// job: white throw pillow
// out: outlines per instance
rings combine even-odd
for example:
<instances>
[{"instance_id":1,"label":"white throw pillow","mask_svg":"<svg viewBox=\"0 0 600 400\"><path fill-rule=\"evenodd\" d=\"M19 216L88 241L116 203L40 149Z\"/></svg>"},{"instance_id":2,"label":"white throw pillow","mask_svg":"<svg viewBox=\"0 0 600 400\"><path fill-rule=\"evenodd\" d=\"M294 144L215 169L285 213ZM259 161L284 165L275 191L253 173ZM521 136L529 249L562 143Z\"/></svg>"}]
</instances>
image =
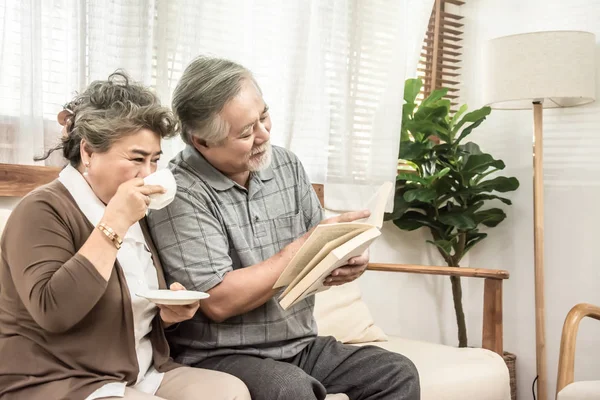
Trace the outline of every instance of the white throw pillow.
<instances>
[{"instance_id":1,"label":"white throw pillow","mask_svg":"<svg viewBox=\"0 0 600 400\"><path fill-rule=\"evenodd\" d=\"M11 211L6 209L0 209L0 239L2 238L2 234L7 221L10 215ZM1 248L0 250L0 256L1 254Z\"/></svg>"},{"instance_id":2,"label":"white throw pillow","mask_svg":"<svg viewBox=\"0 0 600 400\"><path fill-rule=\"evenodd\" d=\"M367 306L362 300L360 288L357 282L353 282L340 286L336 286L317 294L314 314L318 327L318 334L321 336L332 336L344 343L361 343L379 341L387 341L388 339L382 329L375 325L373 319Z\"/></svg>"},{"instance_id":3,"label":"white throw pillow","mask_svg":"<svg viewBox=\"0 0 600 400\"><path fill-rule=\"evenodd\" d=\"M0 209L0 236L1 236L6 223L10 215L11 211L12 210L4 209Z\"/></svg>"}]
</instances>

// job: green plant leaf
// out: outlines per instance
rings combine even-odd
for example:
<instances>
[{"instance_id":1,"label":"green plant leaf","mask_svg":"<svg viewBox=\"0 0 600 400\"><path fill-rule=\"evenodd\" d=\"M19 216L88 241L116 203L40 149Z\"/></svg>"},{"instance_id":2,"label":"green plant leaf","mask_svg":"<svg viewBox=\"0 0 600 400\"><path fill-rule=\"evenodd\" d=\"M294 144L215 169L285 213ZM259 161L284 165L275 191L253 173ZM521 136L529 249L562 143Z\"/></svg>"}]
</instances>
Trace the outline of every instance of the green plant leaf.
<instances>
[{"instance_id":1,"label":"green plant leaf","mask_svg":"<svg viewBox=\"0 0 600 400\"><path fill-rule=\"evenodd\" d=\"M446 240L438 240L434 241L430 240L426 240L426 242L434 245L444 252L449 258L451 256L452 248L452 244L450 241Z\"/></svg>"},{"instance_id":2,"label":"green plant leaf","mask_svg":"<svg viewBox=\"0 0 600 400\"><path fill-rule=\"evenodd\" d=\"M450 127L453 128L461 116L462 115L465 113L468 108L469 107L465 104L463 104L456 113L455 113L450 121Z\"/></svg>"},{"instance_id":3,"label":"green plant leaf","mask_svg":"<svg viewBox=\"0 0 600 400\"><path fill-rule=\"evenodd\" d=\"M412 119L412 116L417 106L417 104L413 102L409 102L404 104L402 108L402 114L401 133L400 137L401 143L410 140L411 136L407 127Z\"/></svg>"},{"instance_id":4,"label":"green plant leaf","mask_svg":"<svg viewBox=\"0 0 600 400\"><path fill-rule=\"evenodd\" d=\"M415 120L417 119L408 121L405 125L407 129L415 136L415 141L420 141L420 138L426 138L431 135L436 135L441 134L445 136L449 137L449 133L448 129L438 123L428 120Z\"/></svg>"},{"instance_id":5,"label":"green plant leaf","mask_svg":"<svg viewBox=\"0 0 600 400\"><path fill-rule=\"evenodd\" d=\"M430 106L419 106L414 115L414 119L408 128L413 133L418 132L423 134L423 139L427 139L431 135L439 137L442 141L449 142L450 140L450 133L447 121L447 117L449 113L450 104L450 100L440 100Z\"/></svg>"},{"instance_id":6,"label":"green plant leaf","mask_svg":"<svg viewBox=\"0 0 600 400\"><path fill-rule=\"evenodd\" d=\"M398 159L398 171L405 171L408 173L414 173L416 174L419 170L419 166L415 163L411 161L402 159Z\"/></svg>"},{"instance_id":7,"label":"green plant leaf","mask_svg":"<svg viewBox=\"0 0 600 400\"><path fill-rule=\"evenodd\" d=\"M430 106L434 103L443 98L447 94L448 90L447 88L440 88L442 89L437 89L432 92L431 93L428 97L421 102L420 107L426 107Z\"/></svg>"},{"instance_id":8,"label":"green plant leaf","mask_svg":"<svg viewBox=\"0 0 600 400\"><path fill-rule=\"evenodd\" d=\"M469 122L476 122L485 119L485 117L491 113L491 109L488 105L479 109L473 111L464 115L462 119L453 127L452 132L454 136L460 129L461 129L463 125Z\"/></svg>"},{"instance_id":9,"label":"green plant leaf","mask_svg":"<svg viewBox=\"0 0 600 400\"><path fill-rule=\"evenodd\" d=\"M414 103L422 87L422 83L421 79L408 79L405 81L404 92L404 100L408 103Z\"/></svg>"},{"instance_id":10,"label":"green plant leaf","mask_svg":"<svg viewBox=\"0 0 600 400\"><path fill-rule=\"evenodd\" d=\"M443 196L449 196L453 193L452 188L454 183L453 179L448 177L449 176L445 176L443 179L439 179L434 182L433 182L432 186L436 191L439 194Z\"/></svg>"},{"instance_id":11,"label":"green plant leaf","mask_svg":"<svg viewBox=\"0 0 600 400\"><path fill-rule=\"evenodd\" d=\"M463 210L455 210L457 211L452 211L441 213L438 218L439 221L446 225L453 226L460 230L467 230L475 228L476 224L472 218Z\"/></svg>"},{"instance_id":12,"label":"green plant leaf","mask_svg":"<svg viewBox=\"0 0 600 400\"><path fill-rule=\"evenodd\" d=\"M468 157L462 169L463 176L464 176L466 181L477 175L486 172L490 168L494 168L500 170L504 169L506 164L501 160L496 160L489 154L484 153L480 154L473 154Z\"/></svg>"},{"instance_id":13,"label":"green plant leaf","mask_svg":"<svg viewBox=\"0 0 600 400\"><path fill-rule=\"evenodd\" d=\"M409 117L413 115L415 108L416 110L417 104L415 103L405 103L403 106L403 122L410 120L410 118Z\"/></svg>"},{"instance_id":14,"label":"green plant leaf","mask_svg":"<svg viewBox=\"0 0 600 400\"><path fill-rule=\"evenodd\" d=\"M467 208L465 211L467 215L471 215L474 213L484 205L484 201L475 201L477 202L472 202Z\"/></svg>"},{"instance_id":15,"label":"green plant leaf","mask_svg":"<svg viewBox=\"0 0 600 400\"><path fill-rule=\"evenodd\" d=\"M454 143L458 144L467 136L477 127L486 119L484 118L481 119L473 123L467 127L463 129L458 139L456 139Z\"/></svg>"},{"instance_id":16,"label":"green plant leaf","mask_svg":"<svg viewBox=\"0 0 600 400\"><path fill-rule=\"evenodd\" d=\"M408 211L399 218L394 220L393 222L399 229L411 231L423 227L428 227L437 231L441 231L443 229L434 221L433 221L425 215L421 213L414 211Z\"/></svg>"},{"instance_id":17,"label":"green plant leaf","mask_svg":"<svg viewBox=\"0 0 600 400\"><path fill-rule=\"evenodd\" d=\"M497 208L493 208L478 212L474 214L474 219L477 224L481 223L488 227L495 227L506 218L506 213L501 209Z\"/></svg>"},{"instance_id":18,"label":"green plant leaf","mask_svg":"<svg viewBox=\"0 0 600 400\"><path fill-rule=\"evenodd\" d=\"M472 197L471 198L472 201L488 200L492 200L496 199L504 203L505 204L510 205L512 204L511 200L507 199L507 198L495 195L481 193L483 194L478 194Z\"/></svg>"},{"instance_id":19,"label":"green plant leaf","mask_svg":"<svg viewBox=\"0 0 600 400\"><path fill-rule=\"evenodd\" d=\"M448 174L451 170L450 168L446 167L434 174L428 179L431 181L436 180L441 178Z\"/></svg>"},{"instance_id":20,"label":"green plant leaf","mask_svg":"<svg viewBox=\"0 0 600 400\"><path fill-rule=\"evenodd\" d=\"M519 181L514 177L497 177L492 179L480 182L480 183L471 189L476 192L490 192L495 191L503 193L516 190L519 186Z\"/></svg>"},{"instance_id":21,"label":"green plant leaf","mask_svg":"<svg viewBox=\"0 0 600 400\"><path fill-rule=\"evenodd\" d=\"M468 162L468 158L472 155L482 154L483 153L480 148L477 144L472 142L468 142L467 144L457 146L460 153L463 153L463 161L464 163Z\"/></svg>"},{"instance_id":22,"label":"green plant leaf","mask_svg":"<svg viewBox=\"0 0 600 400\"><path fill-rule=\"evenodd\" d=\"M463 254L463 256L472 248L478 243L482 240L489 236L485 233L472 232L468 232L467 234L467 238L465 248Z\"/></svg>"},{"instance_id":23,"label":"green plant leaf","mask_svg":"<svg viewBox=\"0 0 600 400\"><path fill-rule=\"evenodd\" d=\"M431 104L427 106L420 105L414 115L414 121L430 121L436 123L442 123L446 124L446 118L449 113L450 106L451 104L449 100L438 100L435 104Z\"/></svg>"},{"instance_id":24,"label":"green plant leaf","mask_svg":"<svg viewBox=\"0 0 600 400\"><path fill-rule=\"evenodd\" d=\"M421 177L416 174L408 173L398 173L396 179L397 180L409 182L414 182L419 183L423 185L427 185L429 182L425 179Z\"/></svg>"},{"instance_id":25,"label":"green plant leaf","mask_svg":"<svg viewBox=\"0 0 600 400\"><path fill-rule=\"evenodd\" d=\"M402 143L400 147L399 158L409 160L416 160L422 157L422 155L426 153L427 149L426 145L422 143L418 142L409 142L411 141Z\"/></svg>"},{"instance_id":26,"label":"green plant leaf","mask_svg":"<svg viewBox=\"0 0 600 400\"><path fill-rule=\"evenodd\" d=\"M452 148L451 144L447 143L442 143L434 146L431 150L436 153L439 154L444 154L452 150Z\"/></svg>"},{"instance_id":27,"label":"green plant leaf","mask_svg":"<svg viewBox=\"0 0 600 400\"><path fill-rule=\"evenodd\" d=\"M406 191L403 196L406 201L410 203L416 201L424 202L425 203L429 203L433 201L437 196L436 191L431 188L417 188L419 189L414 189Z\"/></svg>"}]
</instances>

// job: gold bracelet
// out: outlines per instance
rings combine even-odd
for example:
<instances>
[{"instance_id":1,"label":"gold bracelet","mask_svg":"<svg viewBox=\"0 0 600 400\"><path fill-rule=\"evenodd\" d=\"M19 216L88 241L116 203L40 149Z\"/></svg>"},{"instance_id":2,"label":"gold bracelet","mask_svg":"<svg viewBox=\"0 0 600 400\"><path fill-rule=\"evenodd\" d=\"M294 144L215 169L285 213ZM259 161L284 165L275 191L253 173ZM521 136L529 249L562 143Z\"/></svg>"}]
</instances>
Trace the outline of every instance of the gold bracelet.
<instances>
[{"instance_id":1,"label":"gold bracelet","mask_svg":"<svg viewBox=\"0 0 600 400\"><path fill-rule=\"evenodd\" d=\"M117 249L120 249L122 244L122 240L117 233L103 222L101 222L97 227L102 233L108 237Z\"/></svg>"}]
</instances>

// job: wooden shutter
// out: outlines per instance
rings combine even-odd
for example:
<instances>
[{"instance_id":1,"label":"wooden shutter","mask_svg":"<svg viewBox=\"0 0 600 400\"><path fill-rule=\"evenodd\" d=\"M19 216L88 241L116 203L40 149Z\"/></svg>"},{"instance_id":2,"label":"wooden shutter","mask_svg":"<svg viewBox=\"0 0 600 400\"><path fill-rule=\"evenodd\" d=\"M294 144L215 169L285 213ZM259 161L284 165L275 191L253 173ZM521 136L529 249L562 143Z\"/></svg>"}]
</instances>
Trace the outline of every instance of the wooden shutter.
<instances>
[{"instance_id":1,"label":"wooden shutter","mask_svg":"<svg viewBox=\"0 0 600 400\"><path fill-rule=\"evenodd\" d=\"M448 88L447 98L453 101L452 105L456 106L455 100L459 97L460 72L462 59L463 17L457 13L465 1L457 0L435 0L433 8L421 53L421 58L418 68L418 75L424 82L421 94L423 98L427 96L434 90L440 88Z\"/></svg>"}]
</instances>

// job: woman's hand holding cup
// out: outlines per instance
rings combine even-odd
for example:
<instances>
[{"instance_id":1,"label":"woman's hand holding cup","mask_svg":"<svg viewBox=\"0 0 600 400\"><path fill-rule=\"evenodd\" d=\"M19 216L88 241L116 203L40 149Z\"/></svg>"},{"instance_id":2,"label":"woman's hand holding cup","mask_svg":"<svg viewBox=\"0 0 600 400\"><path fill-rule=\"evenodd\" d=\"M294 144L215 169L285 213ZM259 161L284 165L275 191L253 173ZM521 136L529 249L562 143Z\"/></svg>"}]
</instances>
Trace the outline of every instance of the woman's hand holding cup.
<instances>
[{"instance_id":1,"label":"woman's hand holding cup","mask_svg":"<svg viewBox=\"0 0 600 400\"><path fill-rule=\"evenodd\" d=\"M141 178L135 178L121 184L107 205L102 221L116 232L122 238L129 228L138 221L145 216L147 210L150 203L150 195L156 194L165 193L166 189L159 185L144 185L144 180Z\"/></svg>"}]
</instances>

